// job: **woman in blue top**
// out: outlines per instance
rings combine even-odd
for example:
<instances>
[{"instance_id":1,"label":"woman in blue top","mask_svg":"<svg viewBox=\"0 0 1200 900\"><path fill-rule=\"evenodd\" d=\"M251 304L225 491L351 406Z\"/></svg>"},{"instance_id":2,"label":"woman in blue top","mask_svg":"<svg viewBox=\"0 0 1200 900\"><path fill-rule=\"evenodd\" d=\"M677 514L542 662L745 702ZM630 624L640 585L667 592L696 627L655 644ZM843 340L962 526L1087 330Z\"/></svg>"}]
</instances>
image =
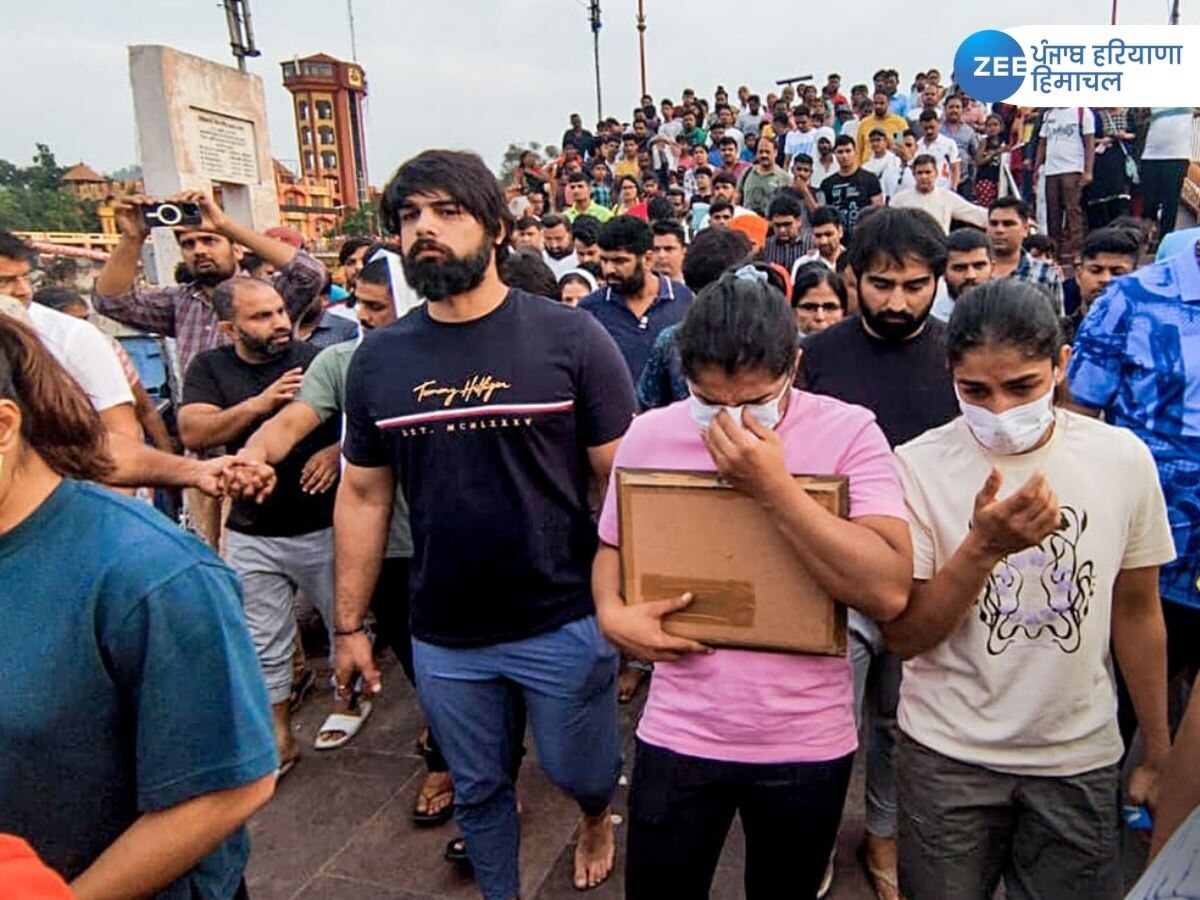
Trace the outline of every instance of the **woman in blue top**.
<instances>
[{"instance_id":1,"label":"woman in blue top","mask_svg":"<svg viewBox=\"0 0 1200 900\"><path fill-rule=\"evenodd\" d=\"M173 900L225 900L246 895L242 877L250 849L243 822L272 796L276 761L266 691L243 618L237 579L208 549L147 506L90 483L111 469L102 425L79 387L49 355L29 328L0 315L0 614L4 688L0 692L0 830L21 836L70 883L76 898L151 896Z\"/></svg>"}]
</instances>

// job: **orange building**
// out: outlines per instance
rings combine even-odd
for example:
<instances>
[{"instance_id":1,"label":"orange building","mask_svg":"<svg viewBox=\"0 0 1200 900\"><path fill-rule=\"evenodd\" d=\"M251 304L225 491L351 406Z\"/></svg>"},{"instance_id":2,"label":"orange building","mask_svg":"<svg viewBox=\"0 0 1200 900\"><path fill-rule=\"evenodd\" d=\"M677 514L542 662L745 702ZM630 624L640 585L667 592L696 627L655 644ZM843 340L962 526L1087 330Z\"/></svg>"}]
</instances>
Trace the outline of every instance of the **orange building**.
<instances>
[{"instance_id":1,"label":"orange building","mask_svg":"<svg viewBox=\"0 0 1200 900\"><path fill-rule=\"evenodd\" d=\"M299 165L298 177L302 182L327 185L332 192L335 207L355 209L369 201L363 117L363 100L367 92L365 74L358 64L343 62L323 53L282 63L283 85L293 96Z\"/></svg>"},{"instance_id":2,"label":"orange building","mask_svg":"<svg viewBox=\"0 0 1200 900\"><path fill-rule=\"evenodd\" d=\"M301 233L314 246L335 230L340 223L342 212L331 185L313 179L297 177L290 169L278 160L273 160L275 180L282 225L292 228Z\"/></svg>"}]
</instances>

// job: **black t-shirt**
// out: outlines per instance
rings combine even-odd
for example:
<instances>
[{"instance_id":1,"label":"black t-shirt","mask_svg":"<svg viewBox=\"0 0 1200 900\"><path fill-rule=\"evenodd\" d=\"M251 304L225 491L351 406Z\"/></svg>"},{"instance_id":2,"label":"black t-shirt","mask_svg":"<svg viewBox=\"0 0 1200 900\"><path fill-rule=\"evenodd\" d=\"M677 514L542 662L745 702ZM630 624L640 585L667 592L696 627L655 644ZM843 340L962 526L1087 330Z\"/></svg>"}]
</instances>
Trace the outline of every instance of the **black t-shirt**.
<instances>
[{"instance_id":1,"label":"black t-shirt","mask_svg":"<svg viewBox=\"0 0 1200 900\"><path fill-rule=\"evenodd\" d=\"M231 530L250 535L274 537L296 536L331 527L336 485L319 495L307 495L300 489L300 472L313 453L339 441L342 424L339 417L331 417L306 437L276 466L277 486L266 502L238 501L233 504L227 523ZM263 364L250 364L238 357L233 346L227 346L198 354L186 371L182 404L197 403L210 404L226 409L259 394L288 370L298 367L306 368L321 349L299 341L293 341L283 356ZM247 430L224 446L227 452L236 453L268 416L258 420Z\"/></svg>"},{"instance_id":2,"label":"black t-shirt","mask_svg":"<svg viewBox=\"0 0 1200 900\"><path fill-rule=\"evenodd\" d=\"M810 335L803 344L800 379L804 389L868 408L874 413L880 427L893 447L903 444L930 429L947 423L960 413L947 362L945 344L946 324L930 317L918 337L902 342L885 342L869 335L856 315L820 333Z\"/></svg>"},{"instance_id":3,"label":"black t-shirt","mask_svg":"<svg viewBox=\"0 0 1200 900\"><path fill-rule=\"evenodd\" d=\"M581 129L578 133L573 129L569 129L563 133L561 144L564 149L567 145L575 146L581 156L585 157L591 154L594 150L596 145L596 141L592 134L585 129Z\"/></svg>"},{"instance_id":4,"label":"black t-shirt","mask_svg":"<svg viewBox=\"0 0 1200 900\"><path fill-rule=\"evenodd\" d=\"M511 290L500 307L481 319L455 325L431 320L425 307L368 336L350 364L346 389L347 430L343 453L355 466L392 466L409 502L414 548L411 574L413 635L422 641L447 646L482 646L541 634L592 613L590 570L598 539L588 505L589 449L617 439L626 431L636 407L629 371L615 343L591 315L518 290Z\"/></svg>"},{"instance_id":5,"label":"black t-shirt","mask_svg":"<svg viewBox=\"0 0 1200 900\"><path fill-rule=\"evenodd\" d=\"M825 203L838 209L841 216L845 234L843 243L848 244L850 237L863 209L871 205L871 198L882 194L882 189L879 179L873 174L860 168L847 177L838 172L828 176L821 182L820 191L824 198Z\"/></svg>"}]
</instances>

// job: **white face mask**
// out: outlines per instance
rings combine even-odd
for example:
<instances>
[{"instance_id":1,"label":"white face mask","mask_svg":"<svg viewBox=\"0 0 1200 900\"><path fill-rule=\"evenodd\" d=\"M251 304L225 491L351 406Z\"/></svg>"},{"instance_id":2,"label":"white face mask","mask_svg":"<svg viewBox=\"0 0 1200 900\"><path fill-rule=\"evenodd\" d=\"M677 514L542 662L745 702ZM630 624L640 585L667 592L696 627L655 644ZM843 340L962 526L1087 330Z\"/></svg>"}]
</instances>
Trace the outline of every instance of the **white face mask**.
<instances>
[{"instance_id":1,"label":"white face mask","mask_svg":"<svg viewBox=\"0 0 1200 900\"><path fill-rule=\"evenodd\" d=\"M1053 385L1048 392L1037 399L997 414L983 407L969 403L956 393L962 415L974 437L987 449L997 454L1008 455L1023 453L1036 445L1054 421Z\"/></svg>"},{"instance_id":2,"label":"white face mask","mask_svg":"<svg viewBox=\"0 0 1200 900\"><path fill-rule=\"evenodd\" d=\"M693 392L690 396L690 412L693 419L701 429L708 429L721 410L725 410L737 425L742 426L742 410L746 409L755 420L766 430L773 430L783 417L783 399L786 395L792 381L789 377L780 393L772 399L760 404L746 404L739 406L726 406L706 403L698 399Z\"/></svg>"}]
</instances>

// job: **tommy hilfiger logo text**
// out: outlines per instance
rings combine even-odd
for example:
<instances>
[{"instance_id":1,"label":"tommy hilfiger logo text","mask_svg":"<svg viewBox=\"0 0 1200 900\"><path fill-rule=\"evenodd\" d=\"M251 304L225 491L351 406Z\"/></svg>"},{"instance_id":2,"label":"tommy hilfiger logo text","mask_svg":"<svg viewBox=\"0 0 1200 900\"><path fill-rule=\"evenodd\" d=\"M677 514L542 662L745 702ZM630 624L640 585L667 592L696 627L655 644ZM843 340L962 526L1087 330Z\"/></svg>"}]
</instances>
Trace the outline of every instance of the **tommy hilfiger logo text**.
<instances>
[{"instance_id":1,"label":"tommy hilfiger logo text","mask_svg":"<svg viewBox=\"0 0 1200 900\"><path fill-rule=\"evenodd\" d=\"M412 390L420 403L429 399L439 399L444 408L449 408L459 401L468 402L474 400L480 400L485 403L490 403L495 392L509 389L513 385L489 375L473 375L465 381L461 387L449 386L440 386L436 380L429 380L418 385Z\"/></svg>"}]
</instances>

